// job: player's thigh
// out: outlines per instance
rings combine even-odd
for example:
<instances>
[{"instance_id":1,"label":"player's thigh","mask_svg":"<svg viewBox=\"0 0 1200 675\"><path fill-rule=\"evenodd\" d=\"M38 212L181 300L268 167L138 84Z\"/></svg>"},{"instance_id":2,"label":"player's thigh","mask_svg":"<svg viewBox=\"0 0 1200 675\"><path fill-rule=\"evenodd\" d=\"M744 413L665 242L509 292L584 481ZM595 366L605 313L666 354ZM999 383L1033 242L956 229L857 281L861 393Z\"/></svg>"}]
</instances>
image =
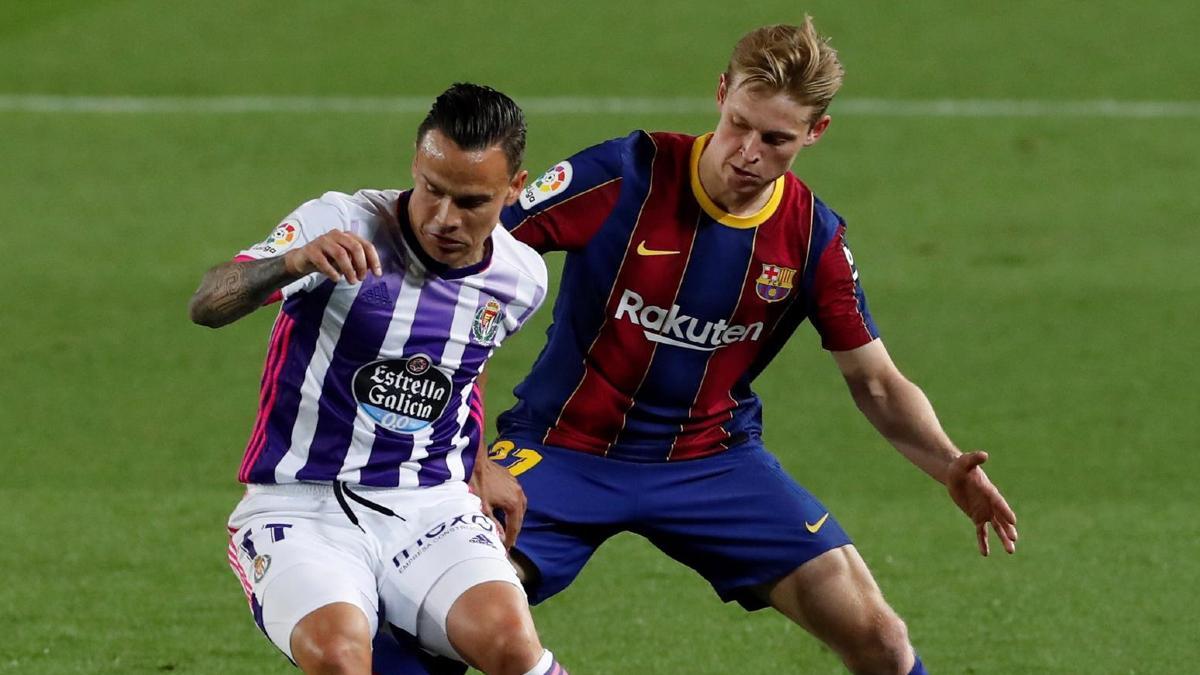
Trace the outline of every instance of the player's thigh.
<instances>
[{"instance_id":1,"label":"player's thigh","mask_svg":"<svg viewBox=\"0 0 1200 675\"><path fill-rule=\"evenodd\" d=\"M421 522L412 523L417 534L391 539L381 536L385 561L379 587L386 620L398 629L416 636L422 646L444 656L459 658L446 639L446 619L453 602L468 589L479 584L494 581L504 582L516 589L523 602L524 595L514 569L508 560L495 524L482 513L478 497L464 492L421 510Z\"/></svg>"},{"instance_id":2,"label":"player's thigh","mask_svg":"<svg viewBox=\"0 0 1200 675\"><path fill-rule=\"evenodd\" d=\"M474 558L457 563L432 587L418 618L418 629L421 643L436 653L455 656L478 667L495 661L522 657L532 663L541 654L540 644L524 591L514 578L495 568L496 560Z\"/></svg>"},{"instance_id":3,"label":"player's thigh","mask_svg":"<svg viewBox=\"0 0 1200 675\"><path fill-rule=\"evenodd\" d=\"M491 446L490 457L508 469L519 481L527 499L527 511L512 554L514 561L521 567L530 602L535 605L563 590L574 580L600 544L621 529L621 523L630 519L629 506L636 501L629 492L632 482L618 473L628 465L518 438L502 438Z\"/></svg>"},{"instance_id":4,"label":"player's thigh","mask_svg":"<svg viewBox=\"0 0 1200 675\"><path fill-rule=\"evenodd\" d=\"M758 444L747 444L711 457L655 467L643 490L647 511L637 530L664 552L703 575L724 601L737 600L751 610L767 606L765 600L754 590L761 585L781 579L809 560L850 543L850 538L822 503L784 472L777 460Z\"/></svg>"},{"instance_id":5,"label":"player's thigh","mask_svg":"<svg viewBox=\"0 0 1200 675\"><path fill-rule=\"evenodd\" d=\"M346 528L331 518L327 523L320 515L260 512L251 517L230 519L235 528L231 535L229 561L245 592L256 622L265 635L288 657L293 659L291 634L301 620L321 608L338 602L359 608L365 622L367 643L378 624L377 585L371 562L360 553L361 542L356 540L356 529Z\"/></svg>"}]
</instances>

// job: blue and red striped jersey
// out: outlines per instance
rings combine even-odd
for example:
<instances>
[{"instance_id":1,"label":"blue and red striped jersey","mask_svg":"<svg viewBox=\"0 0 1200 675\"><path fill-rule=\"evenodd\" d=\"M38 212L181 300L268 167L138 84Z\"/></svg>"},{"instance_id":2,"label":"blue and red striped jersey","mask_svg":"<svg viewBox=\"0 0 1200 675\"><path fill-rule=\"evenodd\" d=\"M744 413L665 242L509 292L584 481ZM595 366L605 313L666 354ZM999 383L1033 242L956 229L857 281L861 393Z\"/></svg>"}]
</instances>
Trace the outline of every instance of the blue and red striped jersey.
<instances>
[{"instance_id":1,"label":"blue and red striped jersey","mask_svg":"<svg viewBox=\"0 0 1200 675\"><path fill-rule=\"evenodd\" d=\"M540 439L543 443L624 460L654 462L688 459L714 454L761 434L761 402L750 385L803 320L810 319L828 350L851 350L878 338L845 237L845 223L790 172L775 181L769 201L756 215L740 216L726 213L707 196L698 180L698 162L709 137L639 131L586 149L558 164L524 190L518 202L502 212L502 222L517 239L540 251L567 251L547 343L526 379L516 389L517 404L498 419L501 435Z\"/></svg>"}]
</instances>

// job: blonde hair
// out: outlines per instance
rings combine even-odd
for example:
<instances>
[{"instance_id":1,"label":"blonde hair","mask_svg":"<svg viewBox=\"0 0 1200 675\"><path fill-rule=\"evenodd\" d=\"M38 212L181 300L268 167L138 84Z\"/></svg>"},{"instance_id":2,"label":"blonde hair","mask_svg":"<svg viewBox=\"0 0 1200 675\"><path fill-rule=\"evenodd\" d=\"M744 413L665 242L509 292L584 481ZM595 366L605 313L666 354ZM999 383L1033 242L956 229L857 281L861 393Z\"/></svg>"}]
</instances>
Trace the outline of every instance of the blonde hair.
<instances>
[{"instance_id":1,"label":"blonde hair","mask_svg":"<svg viewBox=\"0 0 1200 675\"><path fill-rule=\"evenodd\" d=\"M799 104L814 107L813 122L822 116L842 84L844 71L835 51L829 44L827 39L817 33L810 16L806 15L802 25L776 25L760 27L744 35L735 46L725 73L725 79L729 87L747 86L774 94L783 93Z\"/></svg>"}]
</instances>

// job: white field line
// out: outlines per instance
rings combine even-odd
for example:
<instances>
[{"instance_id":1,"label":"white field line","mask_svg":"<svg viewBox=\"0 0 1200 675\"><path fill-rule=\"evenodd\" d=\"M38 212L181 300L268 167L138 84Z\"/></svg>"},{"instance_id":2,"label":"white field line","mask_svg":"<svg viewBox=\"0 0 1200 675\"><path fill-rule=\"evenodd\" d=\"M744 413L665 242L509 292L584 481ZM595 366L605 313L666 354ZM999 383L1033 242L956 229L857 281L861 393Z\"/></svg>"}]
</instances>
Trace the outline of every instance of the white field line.
<instances>
[{"instance_id":1,"label":"white field line","mask_svg":"<svg viewBox=\"0 0 1200 675\"><path fill-rule=\"evenodd\" d=\"M57 114L202 114L285 113L397 113L420 114L427 111L433 96L409 97L212 96L176 97L80 96L22 94L0 94L0 112L15 112ZM1060 101L1043 100L953 99L912 100L868 98L836 99L830 112L841 115L899 117L1004 118L1062 118L1083 117L1106 118L1200 118L1200 101L1140 101L1092 100ZM515 98L528 113L542 115L711 114L716 110L710 98L630 97L561 97L531 96Z\"/></svg>"}]
</instances>

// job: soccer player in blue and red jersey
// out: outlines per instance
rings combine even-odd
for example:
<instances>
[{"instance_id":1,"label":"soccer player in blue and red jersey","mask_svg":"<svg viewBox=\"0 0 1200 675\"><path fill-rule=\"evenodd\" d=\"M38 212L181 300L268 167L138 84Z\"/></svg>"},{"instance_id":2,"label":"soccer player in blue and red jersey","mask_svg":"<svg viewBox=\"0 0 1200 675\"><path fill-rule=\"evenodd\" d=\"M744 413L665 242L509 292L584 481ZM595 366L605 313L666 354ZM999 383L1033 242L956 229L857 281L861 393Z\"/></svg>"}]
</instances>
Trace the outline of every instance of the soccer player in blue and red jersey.
<instances>
[{"instance_id":1,"label":"soccer player in blue and red jersey","mask_svg":"<svg viewBox=\"0 0 1200 675\"><path fill-rule=\"evenodd\" d=\"M439 96L418 130L411 190L362 190L352 195L330 192L297 208L265 241L207 272L189 307L194 321L212 327L224 326L259 308L270 298L281 299L263 374L259 415L238 474L247 492L230 517L229 558L261 631L306 673L369 674L372 670L372 640L381 619L413 636L385 667L408 673L466 670L431 661L426 651L467 662L485 672L508 675L565 675L565 671L539 642L522 589L484 504L466 486L481 445L478 378L493 351L524 324L546 296L546 268L538 254L496 226L500 209L516 200L527 176L520 168L525 142L525 116L510 98L487 87L458 83Z\"/></svg>"},{"instance_id":2,"label":"soccer player in blue and red jersey","mask_svg":"<svg viewBox=\"0 0 1200 675\"><path fill-rule=\"evenodd\" d=\"M699 137L640 131L587 149L560 163L523 191L518 203L502 211L503 224L520 240L539 250L568 252L547 343L527 379L516 388L516 407L501 415L492 457L516 475L529 503L513 554L534 603L565 589L603 540L621 531L634 531L705 577L724 601L737 600L749 608L773 607L829 645L855 673L925 673L908 640L905 625L887 603L849 537L825 507L783 471L762 443L761 404L751 385L802 321L810 321L841 371L860 410L898 451L948 489L949 495L975 525L979 549L987 555L989 522L1008 553L1016 549L1015 515L982 469L984 452L962 453L943 431L927 398L893 364L871 317L841 218L788 170L800 150L817 142L830 124L827 108L844 75L835 52L806 19L803 25L761 27L740 40L716 89L720 120L714 132Z\"/></svg>"}]
</instances>

